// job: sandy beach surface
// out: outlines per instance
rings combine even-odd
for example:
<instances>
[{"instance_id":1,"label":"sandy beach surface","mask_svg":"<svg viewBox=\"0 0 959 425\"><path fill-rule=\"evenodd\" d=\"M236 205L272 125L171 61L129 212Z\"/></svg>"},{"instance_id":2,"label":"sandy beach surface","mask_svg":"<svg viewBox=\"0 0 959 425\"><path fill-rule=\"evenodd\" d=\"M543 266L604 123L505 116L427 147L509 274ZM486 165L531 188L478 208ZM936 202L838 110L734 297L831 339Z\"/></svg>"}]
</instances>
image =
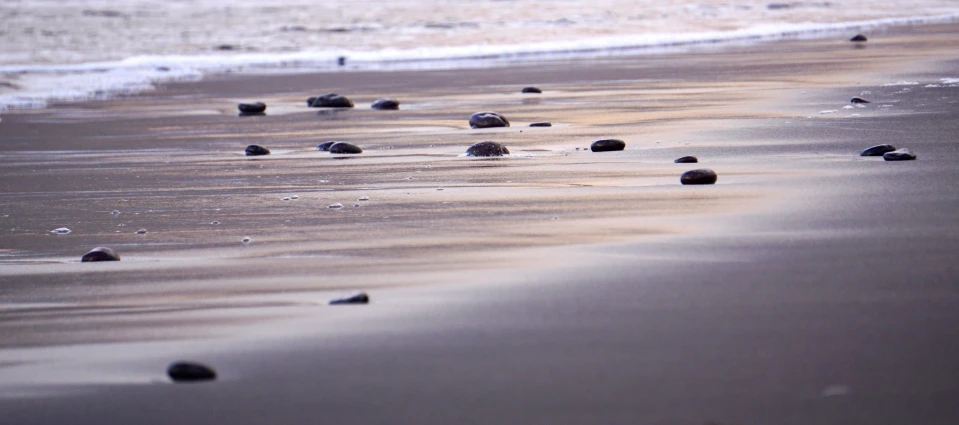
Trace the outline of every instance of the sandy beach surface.
<instances>
[{"instance_id":1,"label":"sandy beach surface","mask_svg":"<svg viewBox=\"0 0 959 425\"><path fill-rule=\"evenodd\" d=\"M954 424L959 422L959 166L959 25L940 25L877 31L864 46L833 39L695 48L667 54L570 59L461 70L226 76L123 99L11 112L0 117L0 405L5 424L334 423L367 424ZM165 371L176 360L200 361L218 370L215 382L173 385ZM919 159L905 162L859 157L858 151L883 142L911 150ZM466 147L486 139L506 144L513 155L500 159L463 158ZM347 95L358 105L352 110L308 109L304 99L329 92ZM469 130L470 113L496 110L510 119L510 128ZM678 176L695 167L714 169L720 180L712 186L681 186ZM361 145L365 153L346 158L314 150L328 139ZM123 257L121 262L81 263L79 257L96 246L111 246ZM327 301L357 289L371 295L369 306L328 306ZM237 117L237 101L266 101L267 116ZM622 152L588 152L592 140L620 138L628 145ZM400 111L371 111L368 103L384 96L401 100ZM243 148L252 143L268 147L272 155L245 158ZM696 155L700 164L674 164L683 155ZM542 95L519 93L530 84L544 89ZM859 107L848 102L855 95L873 101ZM550 128L529 128L536 121L552 121Z\"/></svg>"}]
</instances>

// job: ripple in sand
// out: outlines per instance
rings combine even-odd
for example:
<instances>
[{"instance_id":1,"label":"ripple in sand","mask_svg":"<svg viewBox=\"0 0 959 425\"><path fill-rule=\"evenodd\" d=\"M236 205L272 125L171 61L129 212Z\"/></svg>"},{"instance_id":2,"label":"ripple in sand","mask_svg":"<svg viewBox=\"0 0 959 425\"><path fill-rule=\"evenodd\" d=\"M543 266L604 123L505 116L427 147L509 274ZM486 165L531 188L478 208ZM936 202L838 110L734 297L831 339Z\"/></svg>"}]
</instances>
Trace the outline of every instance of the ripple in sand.
<instances>
[{"instance_id":1,"label":"ripple in sand","mask_svg":"<svg viewBox=\"0 0 959 425\"><path fill-rule=\"evenodd\" d=\"M300 198L298 197L300 196L294 195L290 197L292 200L296 200Z\"/></svg>"},{"instance_id":2,"label":"ripple in sand","mask_svg":"<svg viewBox=\"0 0 959 425\"><path fill-rule=\"evenodd\" d=\"M214 225L218 225L221 223L218 221L213 221L209 224Z\"/></svg>"},{"instance_id":3,"label":"ripple in sand","mask_svg":"<svg viewBox=\"0 0 959 425\"><path fill-rule=\"evenodd\" d=\"M343 204L341 203L335 203L328 205L329 210L330 209L339 209L343 208Z\"/></svg>"},{"instance_id":4,"label":"ripple in sand","mask_svg":"<svg viewBox=\"0 0 959 425\"><path fill-rule=\"evenodd\" d=\"M820 111L819 114L832 114L838 112L838 110L822 110L824 111Z\"/></svg>"},{"instance_id":5,"label":"ripple in sand","mask_svg":"<svg viewBox=\"0 0 959 425\"><path fill-rule=\"evenodd\" d=\"M68 234L72 232L72 230L66 227L63 227L52 230L51 233L62 235Z\"/></svg>"},{"instance_id":6,"label":"ripple in sand","mask_svg":"<svg viewBox=\"0 0 959 425\"><path fill-rule=\"evenodd\" d=\"M289 201L292 199L289 197L284 197L280 199L283 201Z\"/></svg>"},{"instance_id":7,"label":"ripple in sand","mask_svg":"<svg viewBox=\"0 0 959 425\"><path fill-rule=\"evenodd\" d=\"M359 201L368 201L370 198L367 196L362 196L357 199Z\"/></svg>"}]
</instances>

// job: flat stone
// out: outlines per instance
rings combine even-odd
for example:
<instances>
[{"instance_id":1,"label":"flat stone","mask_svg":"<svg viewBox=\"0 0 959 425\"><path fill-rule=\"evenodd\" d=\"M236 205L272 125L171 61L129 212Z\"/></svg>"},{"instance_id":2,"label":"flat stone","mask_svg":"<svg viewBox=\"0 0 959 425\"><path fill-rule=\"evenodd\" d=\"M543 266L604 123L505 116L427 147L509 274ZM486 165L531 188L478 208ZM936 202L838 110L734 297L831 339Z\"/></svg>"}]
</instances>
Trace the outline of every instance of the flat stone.
<instances>
[{"instance_id":1,"label":"flat stone","mask_svg":"<svg viewBox=\"0 0 959 425\"><path fill-rule=\"evenodd\" d=\"M308 99L308 106L313 107L349 108L355 107L354 106L353 102L344 96L334 93L329 93L317 97Z\"/></svg>"},{"instance_id":2,"label":"flat stone","mask_svg":"<svg viewBox=\"0 0 959 425\"><path fill-rule=\"evenodd\" d=\"M350 143L344 142L337 142L329 147L329 152L332 154L359 154L363 152L360 147Z\"/></svg>"},{"instance_id":3,"label":"flat stone","mask_svg":"<svg viewBox=\"0 0 959 425\"><path fill-rule=\"evenodd\" d=\"M553 125L549 122L535 122L528 125L531 127L550 127Z\"/></svg>"},{"instance_id":4,"label":"flat stone","mask_svg":"<svg viewBox=\"0 0 959 425\"><path fill-rule=\"evenodd\" d=\"M248 145L245 150L245 154L248 156L256 156L267 155L271 153L267 148L257 145Z\"/></svg>"},{"instance_id":5,"label":"flat stone","mask_svg":"<svg viewBox=\"0 0 959 425\"><path fill-rule=\"evenodd\" d=\"M850 41L853 42L866 42L868 38L861 34L857 34L857 35L851 38Z\"/></svg>"},{"instance_id":6,"label":"flat stone","mask_svg":"<svg viewBox=\"0 0 959 425\"><path fill-rule=\"evenodd\" d=\"M536 87L524 87L521 91L521 93L532 93L537 94L542 93L542 90Z\"/></svg>"},{"instance_id":7,"label":"flat stone","mask_svg":"<svg viewBox=\"0 0 959 425\"><path fill-rule=\"evenodd\" d=\"M626 145L624 141L617 139L601 139L603 140L598 140L592 143L589 149L594 152L621 151L624 150Z\"/></svg>"},{"instance_id":8,"label":"flat stone","mask_svg":"<svg viewBox=\"0 0 959 425\"><path fill-rule=\"evenodd\" d=\"M255 103L242 103L238 104L238 108L241 114L250 114L248 115L257 114L261 114L266 111L267 105L262 102L257 102Z\"/></svg>"},{"instance_id":9,"label":"flat stone","mask_svg":"<svg viewBox=\"0 0 959 425\"><path fill-rule=\"evenodd\" d=\"M903 161L914 160L917 158L915 154L910 153L907 149L900 149L892 152L888 152L883 155L883 159L886 161Z\"/></svg>"},{"instance_id":10,"label":"flat stone","mask_svg":"<svg viewBox=\"0 0 959 425\"><path fill-rule=\"evenodd\" d=\"M478 128L506 127L510 127L510 123L506 118L499 114L494 112L477 112L470 117L469 121L470 127L475 129Z\"/></svg>"},{"instance_id":11,"label":"flat stone","mask_svg":"<svg viewBox=\"0 0 959 425\"><path fill-rule=\"evenodd\" d=\"M489 141L484 141L475 144L469 147L466 152L466 156L479 157L499 157L510 153L508 149L500 143Z\"/></svg>"},{"instance_id":12,"label":"flat stone","mask_svg":"<svg viewBox=\"0 0 959 425\"><path fill-rule=\"evenodd\" d=\"M862 98L858 97L853 97L850 102L853 103L871 103L871 102Z\"/></svg>"},{"instance_id":13,"label":"flat stone","mask_svg":"<svg viewBox=\"0 0 959 425\"><path fill-rule=\"evenodd\" d=\"M113 249L106 247L97 247L80 257L82 262L89 262L112 261L120 261L120 257Z\"/></svg>"},{"instance_id":14,"label":"flat stone","mask_svg":"<svg viewBox=\"0 0 959 425\"><path fill-rule=\"evenodd\" d=\"M316 150L321 151L329 151L331 146L338 142L334 141L327 141L317 145Z\"/></svg>"},{"instance_id":15,"label":"flat stone","mask_svg":"<svg viewBox=\"0 0 959 425\"><path fill-rule=\"evenodd\" d=\"M167 374L174 382L182 383L208 381L216 379L216 372L208 366L199 363L180 361L172 364L168 367Z\"/></svg>"},{"instance_id":16,"label":"flat stone","mask_svg":"<svg viewBox=\"0 0 959 425\"><path fill-rule=\"evenodd\" d=\"M882 156L888 152L892 152L898 150L894 146L886 144L881 144L866 149L860 153L860 156Z\"/></svg>"},{"instance_id":17,"label":"flat stone","mask_svg":"<svg viewBox=\"0 0 959 425\"><path fill-rule=\"evenodd\" d=\"M681 179L681 183L684 185L710 185L715 183L719 177L713 170L707 169L697 169L688 171L682 174Z\"/></svg>"},{"instance_id":18,"label":"flat stone","mask_svg":"<svg viewBox=\"0 0 959 425\"><path fill-rule=\"evenodd\" d=\"M398 110L400 103L398 100L385 98L382 98L375 101L371 104L371 108L375 110Z\"/></svg>"},{"instance_id":19,"label":"flat stone","mask_svg":"<svg viewBox=\"0 0 959 425\"><path fill-rule=\"evenodd\" d=\"M358 292L348 296L332 300L329 303L329 305L339 305L362 304L369 304L369 296L364 292Z\"/></svg>"},{"instance_id":20,"label":"flat stone","mask_svg":"<svg viewBox=\"0 0 959 425\"><path fill-rule=\"evenodd\" d=\"M674 163L698 163L698 158L694 156L684 156L674 160Z\"/></svg>"}]
</instances>

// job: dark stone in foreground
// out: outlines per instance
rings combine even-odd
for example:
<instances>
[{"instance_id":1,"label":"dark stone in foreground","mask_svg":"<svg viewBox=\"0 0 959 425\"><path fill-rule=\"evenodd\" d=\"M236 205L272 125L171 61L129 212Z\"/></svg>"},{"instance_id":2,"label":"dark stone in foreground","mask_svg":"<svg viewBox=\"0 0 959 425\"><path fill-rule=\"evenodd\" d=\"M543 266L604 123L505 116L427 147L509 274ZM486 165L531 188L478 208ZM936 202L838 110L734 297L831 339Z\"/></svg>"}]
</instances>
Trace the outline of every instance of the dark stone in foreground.
<instances>
[{"instance_id":1,"label":"dark stone in foreground","mask_svg":"<svg viewBox=\"0 0 959 425\"><path fill-rule=\"evenodd\" d=\"M521 91L521 93L535 93L537 94L542 93L542 90L536 87L524 87Z\"/></svg>"},{"instance_id":2,"label":"dark stone in foreground","mask_svg":"<svg viewBox=\"0 0 959 425\"><path fill-rule=\"evenodd\" d=\"M245 154L248 156L256 156L267 155L271 153L267 148L257 145L248 145L245 150Z\"/></svg>"},{"instance_id":3,"label":"dark stone in foreground","mask_svg":"<svg viewBox=\"0 0 959 425\"><path fill-rule=\"evenodd\" d=\"M886 161L901 161L914 160L916 159L916 155L908 152L906 149L901 149L892 152L888 152L883 155L883 159Z\"/></svg>"},{"instance_id":4,"label":"dark stone in foreground","mask_svg":"<svg viewBox=\"0 0 959 425\"><path fill-rule=\"evenodd\" d=\"M888 152L892 152L897 150L894 146L886 144L880 144L866 149L860 153L860 156L882 156Z\"/></svg>"},{"instance_id":5,"label":"dark stone in foreground","mask_svg":"<svg viewBox=\"0 0 959 425\"><path fill-rule=\"evenodd\" d=\"M253 103L242 103L238 104L238 108L241 114L259 114L263 113L266 109L267 105L262 102L257 102Z\"/></svg>"},{"instance_id":6,"label":"dark stone in foreground","mask_svg":"<svg viewBox=\"0 0 959 425\"><path fill-rule=\"evenodd\" d=\"M175 362L168 367L167 374L174 382L196 382L212 380L216 379L216 372L211 368L202 364L190 362Z\"/></svg>"},{"instance_id":7,"label":"dark stone in foreground","mask_svg":"<svg viewBox=\"0 0 959 425\"><path fill-rule=\"evenodd\" d=\"M681 183L684 185L708 185L713 184L718 180L718 175L713 170L707 169L698 169L684 172L681 177Z\"/></svg>"},{"instance_id":8,"label":"dark stone in foreground","mask_svg":"<svg viewBox=\"0 0 959 425\"><path fill-rule=\"evenodd\" d=\"M698 163L698 158L694 156L684 156L674 160L674 163Z\"/></svg>"},{"instance_id":9,"label":"dark stone in foreground","mask_svg":"<svg viewBox=\"0 0 959 425\"><path fill-rule=\"evenodd\" d=\"M592 143L590 147L591 151L596 152L619 151L624 150L626 145L624 141L617 139L601 139L603 140L598 140Z\"/></svg>"},{"instance_id":10,"label":"dark stone in foreground","mask_svg":"<svg viewBox=\"0 0 959 425\"><path fill-rule=\"evenodd\" d=\"M382 98L375 101L371 104L371 108L375 110L398 110L399 108L400 102L394 99Z\"/></svg>"},{"instance_id":11,"label":"dark stone in foreground","mask_svg":"<svg viewBox=\"0 0 959 425\"><path fill-rule=\"evenodd\" d=\"M369 296L364 292L359 292L349 296L332 300L328 303L331 305L337 305L360 304L369 304Z\"/></svg>"},{"instance_id":12,"label":"dark stone in foreground","mask_svg":"<svg viewBox=\"0 0 959 425\"><path fill-rule=\"evenodd\" d=\"M89 262L112 261L120 261L120 257L113 249L106 247L97 247L82 256L81 262Z\"/></svg>"},{"instance_id":13,"label":"dark stone in foreground","mask_svg":"<svg viewBox=\"0 0 959 425\"><path fill-rule=\"evenodd\" d=\"M316 97L312 97L307 100L309 107L323 107L346 108L350 108L354 107L353 102L344 96L334 93L329 93Z\"/></svg>"},{"instance_id":14,"label":"dark stone in foreground","mask_svg":"<svg viewBox=\"0 0 959 425\"><path fill-rule=\"evenodd\" d=\"M478 157L497 157L509 154L510 153L508 149L500 143L489 141L484 141L475 144L469 147L466 152L467 156Z\"/></svg>"},{"instance_id":15,"label":"dark stone in foreground","mask_svg":"<svg viewBox=\"0 0 959 425\"><path fill-rule=\"evenodd\" d=\"M549 122L534 122L536 123L532 123L528 126L533 127L551 127L551 123Z\"/></svg>"},{"instance_id":16,"label":"dark stone in foreground","mask_svg":"<svg viewBox=\"0 0 959 425\"><path fill-rule=\"evenodd\" d=\"M329 151L331 146L339 142L332 141L328 141L320 144L315 148L319 151Z\"/></svg>"},{"instance_id":17,"label":"dark stone in foreground","mask_svg":"<svg viewBox=\"0 0 959 425\"><path fill-rule=\"evenodd\" d=\"M871 102L862 98L858 97L853 97L850 102L853 103L871 103Z\"/></svg>"},{"instance_id":18,"label":"dark stone in foreground","mask_svg":"<svg viewBox=\"0 0 959 425\"><path fill-rule=\"evenodd\" d=\"M359 154L363 152L361 148L357 146L350 143L344 142L336 142L329 147L329 152L332 154Z\"/></svg>"},{"instance_id":19,"label":"dark stone in foreground","mask_svg":"<svg viewBox=\"0 0 959 425\"><path fill-rule=\"evenodd\" d=\"M853 42L865 42L868 40L867 39L864 35L860 34L857 34L857 35L851 38L850 41Z\"/></svg>"},{"instance_id":20,"label":"dark stone in foreground","mask_svg":"<svg viewBox=\"0 0 959 425\"><path fill-rule=\"evenodd\" d=\"M510 123L506 118L499 114L494 112L477 112L470 117L469 123L471 128L510 127Z\"/></svg>"}]
</instances>

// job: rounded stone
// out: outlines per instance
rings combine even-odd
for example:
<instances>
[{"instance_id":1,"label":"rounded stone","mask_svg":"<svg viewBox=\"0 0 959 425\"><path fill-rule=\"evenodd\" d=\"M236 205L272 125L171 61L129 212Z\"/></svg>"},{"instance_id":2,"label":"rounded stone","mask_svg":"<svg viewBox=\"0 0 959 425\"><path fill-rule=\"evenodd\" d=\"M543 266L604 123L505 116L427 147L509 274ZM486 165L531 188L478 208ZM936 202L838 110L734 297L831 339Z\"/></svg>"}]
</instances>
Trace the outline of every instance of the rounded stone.
<instances>
[{"instance_id":1,"label":"rounded stone","mask_svg":"<svg viewBox=\"0 0 959 425\"><path fill-rule=\"evenodd\" d=\"M475 144L469 147L466 152L466 156L479 157L497 157L510 154L508 149L500 143L491 141L484 141Z\"/></svg>"},{"instance_id":2,"label":"rounded stone","mask_svg":"<svg viewBox=\"0 0 959 425\"><path fill-rule=\"evenodd\" d=\"M521 91L521 93L532 93L537 94L542 93L542 90L536 87L524 87Z\"/></svg>"},{"instance_id":3,"label":"rounded stone","mask_svg":"<svg viewBox=\"0 0 959 425\"><path fill-rule=\"evenodd\" d=\"M327 141L317 145L316 150L321 151L329 151L331 146L338 142L334 141Z\"/></svg>"},{"instance_id":4,"label":"rounded stone","mask_svg":"<svg viewBox=\"0 0 959 425\"><path fill-rule=\"evenodd\" d=\"M499 114L494 112L477 112L470 117L469 122L471 128L482 128L505 127L510 127L510 123L506 118Z\"/></svg>"},{"instance_id":5,"label":"rounded stone","mask_svg":"<svg viewBox=\"0 0 959 425\"><path fill-rule=\"evenodd\" d=\"M328 303L331 305L338 305L361 304L369 304L369 296L364 292L358 292L348 296L332 300Z\"/></svg>"},{"instance_id":6,"label":"rounded stone","mask_svg":"<svg viewBox=\"0 0 959 425\"><path fill-rule=\"evenodd\" d=\"M262 102L257 102L255 103L242 103L238 104L238 108L241 114L260 114L266 111L267 105Z\"/></svg>"},{"instance_id":7,"label":"rounded stone","mask_svg":"<svg viewBox=\"0 0 959 425\"><path fill-rule=\"evenodd\" d=\"M698 158L694 156L684 156L674 160L674 163L698 163Z\"/></svg>"},{"instance_id":8,"label":"rounded stone","mask_svg":"<svg viewBox=\"0 0 959 425\"><path fill-rule=\"evenodd\" d=\"M181 383L188 382L197 382L213 380L216 378L216 372L208 366L199 363L180 361L172 364L168 367L167 372L168 376L175 382Z\"/></svg>"},{"instance_id":9,"label":"rounded stone","mask_svg":"<svg viewBox=\"0 0 959 425\"><path fill-rule=\"evenodd\" d=\"M113 249L106 247L97 247L80 257L82 262L89 262L112 261L120 261L120 257Z\"/></svg>"},{"instance_id":10,"label":"rounded stone","mask_svg":"<svg viewBox=\"0 0 959 425\"><path fill-rule=\"evenodd\" d=\"M245 150L245 154L248 156L258 156L267 155L271 153L267 148L257 145L248 145Z\"/></svg>"},{"instance_id":11,"label":"rounded stone","mask_svg":"<svg viewBox=\"0 0 959 425\"><path fill-rule=\"evenodd\" d=\"M853 103L871 103L871 102L862 98L858 97L853 97L850 102Z\"/></svg>"},{"instance_id":12,"label":"rounded stone","mask_svg":"<svg viewBox=\"0 0 959 425\"><path fill-rule=\"evenodd\" d=\"M688 171L682 174L681 179L681 183L684 185L710 185L715 183L719 177L713 170L707 169L697 169Z\"/></svg>"},{"instance_id":13,"label":"rounded stone","mask_svg":"<svg viewBox=\"0 0 959 425\"><path fill-rule=\"evenodd\" d=\"M888 152L883 155L883 159L886 161L902 161L915 160L917 155L911 153L905 149L901 149L892 152Z\"/></svg>"},{"instance_id":14,"label":"rounded stone","mask_svg":"<svg viewBox=\"0 0 959 425\"><path fill-rule=\"evenodd\" d=\"M888 152L892 152L897 150L897 148L891 145L885 144L880 144L866 149L860 153L860 156L882 156Z\"/></svg>"},{"instance_id":15,"label":"rounded stone","mask_svg":"<svg viewBox=\"0 0 959 425\"><path fill-rule=\"evenodd\" d=\"M382 98L375 101L371 104L371 108L375 110L398 110L400 103L398 100L385 98Z\"/></svg>"},{"instance_id":16,"label":"rounded stone","mask_svg":"<svg viewBox=\"0 0 959 425\"><path fill-rule=\"evenodd\" d=\"M344 96L334 93L328 93L318 97L308 99L310 107L316 107L345 108L350 108L354 107L353 102ZM312 99L312 102L309 101Z\"/></svg>"},{"instance_id":17,"label":"rounded stone","mask_svg":"<svg viewBox=\"0 0 959 425\"><path fill-rule=\"evenodd\" d=\"M851 38L850 41L853 42L866 42L868 38L861 34L857 34L857 35Z\"/></svg>"},{"instance_id":18,"label":"rounded stone","mask_svg":"<svg viewBox=\"0 0 959 425\"><path fill-rule=\"evenodd\" d=\"M535 122L528 125L531 127L550 127L552 126L550 122Z\"/></svg>"},{"instance_id":19,"label":"rounded stone","mask_svg":"<svg viewBox=\"0 0 959 425\"><path fill-rule=\"evenodd\" d=\"M363 152L360 147L350 143L344 142L336 142L329 147L329 152L332 154L359 154Z\"/></svg>"},{"instance_id":20,"label":"rounded stone","mask_svg":"<svg viewBox=\"0 0 959 425\"><path fill-rule=\"evenodd\" d=\"M624 150L626 145L624 141L617 139L601 139L603 140L598 140L592 143L590 147L591 151L596 152L619 151Z\"/></svg>"}]
</instances>

